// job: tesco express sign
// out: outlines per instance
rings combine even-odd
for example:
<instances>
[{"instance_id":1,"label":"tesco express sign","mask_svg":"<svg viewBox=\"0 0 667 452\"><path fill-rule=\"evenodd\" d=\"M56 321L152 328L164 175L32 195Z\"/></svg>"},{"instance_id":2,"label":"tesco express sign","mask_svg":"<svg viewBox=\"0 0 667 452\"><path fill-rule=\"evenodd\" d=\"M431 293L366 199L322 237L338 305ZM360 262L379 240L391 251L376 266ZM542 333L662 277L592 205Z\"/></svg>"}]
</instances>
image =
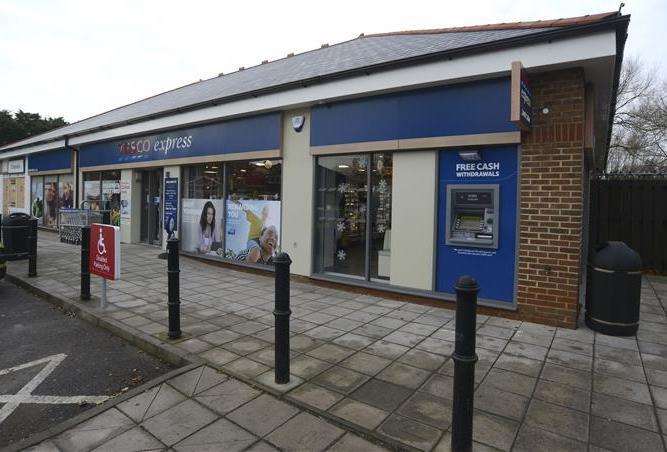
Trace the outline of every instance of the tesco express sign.
<instances>
[{"instance_id":1,"label":"tesco express sign","mask_svg":"<svg viewBox=\"0 0 667 452\"><path fill-rule=\"evenodd\" d=\"M140 138L126 141L119 143L119 150L121 154L126 156L139 155L149 153L160 153L166 155L171 151L176 150L184 150L192 147L192 135L185 135L176 137Z\"/></svg>"}]
</instances>

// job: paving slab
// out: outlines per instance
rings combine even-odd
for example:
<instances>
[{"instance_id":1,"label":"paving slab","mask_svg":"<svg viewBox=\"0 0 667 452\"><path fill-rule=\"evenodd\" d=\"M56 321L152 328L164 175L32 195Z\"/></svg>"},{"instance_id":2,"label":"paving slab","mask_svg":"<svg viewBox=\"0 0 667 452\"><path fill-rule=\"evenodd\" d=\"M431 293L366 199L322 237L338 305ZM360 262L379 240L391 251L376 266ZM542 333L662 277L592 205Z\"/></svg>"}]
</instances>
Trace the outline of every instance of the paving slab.
<instances>
[{"instance_id":1,"label":"paving slab","mask_svg":"<svg viewBox=\"0 0 667 452\"><path fill-rule=\"evenodd\" d=\"M298 413L298 409L267 394L264 394L242 406L229 414L228 418L249 431L259 436L264 436L279 426Z\"/></svg>"},{"instance_id":2,"label":"paving slab","mask_svg":"<svg viewBox=\"0 0 667 452\"><path fill-rule=\"evenodd\" d=\"M323 451L330 445L345 433L345 431L322 419L316 417L308 413L301 413L289 421L270 434L266 439L273 444L282 450L305 451Z\"/></svg>"},{"instance_id":3,"label":"paving slab","mask_svg":"<svg viewBox=\"0 0 667 452\"><path fill-rule=\"evenodd\" d=\"M191 399L188 399L173 407L145 421L141 424L146 430L166 445L171 446L212 422L217 418L216 414Z\"/></svg>"}]
</instances>

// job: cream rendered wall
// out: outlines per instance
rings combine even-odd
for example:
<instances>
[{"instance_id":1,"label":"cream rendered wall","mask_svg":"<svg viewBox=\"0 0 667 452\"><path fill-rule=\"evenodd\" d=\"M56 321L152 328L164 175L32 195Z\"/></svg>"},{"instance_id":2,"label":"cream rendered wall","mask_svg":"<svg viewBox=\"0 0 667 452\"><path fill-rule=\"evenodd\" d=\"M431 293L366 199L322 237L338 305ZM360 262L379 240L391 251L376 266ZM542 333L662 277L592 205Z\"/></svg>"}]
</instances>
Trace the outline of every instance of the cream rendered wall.
<instances>
[{"instance_id":1,"label":"cream rendered wall","mask_svg":"<svg viewBox=\"0 0 667 452\"><path fill-rule=\"evenodd\" d=\"M126 217L122 215L120 220L121 228L121 243L132 243L132 231L133 223L138 223L138 221L133 221L134 218L132 210L134 206L132 202L132 192L135 184L133 180L133 169L123 169L121 172L121 203L129 201L130 203L130 216ZM124 183L129 183L130 189L127 193L130 196L126 196L126 192L122 188Z\"/></svg>"},{"instance_id":2,"label":"cream rendered wall","mask_svg":"<svg viewBox=\"0 0 667 452\"><path fill-rule=\"evenodd\" d=\"M282 173L282 201L281 242L282 250L288 253L292 259L291 273L310 277L311 271L312 249L312 233L313 173L313 159L310 155L310 110L295 110L287 112L283 115L283 135L282 152L283 156ZM292 125L292 117L301 115L305 116L304 125L300 132L296 132Z\"/></svg>"},{"instance_id":3,"label":"cream rendered wall","mask_svg":"<svg viewBox=\"0 0 667 452\"><path fill-rule=\"evenodd\" d=\"M436 214L437 172L437 151L412 151L408 152L394 152L393 157L391 254L390 284L394 285L427 290L433 290L433 280Z\"/></svg>"}]
</instances>

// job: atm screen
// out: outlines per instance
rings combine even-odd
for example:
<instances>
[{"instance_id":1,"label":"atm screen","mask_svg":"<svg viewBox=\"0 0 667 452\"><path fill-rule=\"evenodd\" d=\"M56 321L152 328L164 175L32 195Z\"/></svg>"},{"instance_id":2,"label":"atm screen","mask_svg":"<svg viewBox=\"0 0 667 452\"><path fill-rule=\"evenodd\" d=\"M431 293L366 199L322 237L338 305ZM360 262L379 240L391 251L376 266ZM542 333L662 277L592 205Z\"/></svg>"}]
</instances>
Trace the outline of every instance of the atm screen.
<instances>
[{"instance_id":1,"label":"atm screen","mask_svg":"<svg viewBox=\"0 0 667 452\"><path fill-rule=\"evenodd\" d=\"M462 214L458 214L455 220L455 229L459 230L478 231L482 230L483 224L483 214Z\"/></svg>"}]
</instances>

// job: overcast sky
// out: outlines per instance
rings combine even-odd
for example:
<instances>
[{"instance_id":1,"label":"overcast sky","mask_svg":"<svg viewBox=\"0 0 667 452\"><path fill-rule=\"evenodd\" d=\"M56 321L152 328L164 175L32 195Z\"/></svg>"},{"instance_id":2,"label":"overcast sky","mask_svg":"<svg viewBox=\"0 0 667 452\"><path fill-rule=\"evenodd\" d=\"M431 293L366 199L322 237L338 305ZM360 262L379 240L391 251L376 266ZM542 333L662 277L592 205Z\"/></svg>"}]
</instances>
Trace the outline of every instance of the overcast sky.
<instances>
[{"instance_id":1,"label":"overcast sky","mask_svg":"<svg viewBox=\"0 0 667 452\"><path fill-rule=\"evenodd\" d=\"M307 1L166 1L116 0L112 1L0 0L0 109L23 110L50 116L63 116L71 122L189 83L257 64L266 59L270 60L319 47L323 43L336 43L365 33L568 17L617 10L620 2L604 0L516 0L462 1L428 0L388 1L338 0L329 2ZM652 66L663 62L663 73L667 68L667 0L626 0L623 12L632 14L626 55L637 55Z\"/></svg>"}]
</instances>

